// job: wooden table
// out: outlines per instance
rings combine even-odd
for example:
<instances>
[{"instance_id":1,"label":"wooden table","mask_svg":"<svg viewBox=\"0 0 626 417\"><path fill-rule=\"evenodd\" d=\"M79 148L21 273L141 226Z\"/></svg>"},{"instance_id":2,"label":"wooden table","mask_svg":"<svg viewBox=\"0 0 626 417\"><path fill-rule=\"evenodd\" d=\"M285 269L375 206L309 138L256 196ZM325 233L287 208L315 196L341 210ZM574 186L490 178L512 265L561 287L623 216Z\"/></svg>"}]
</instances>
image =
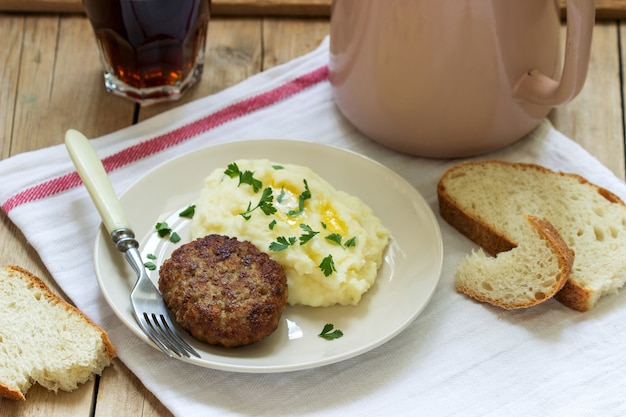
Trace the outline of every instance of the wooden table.
<instances>
[{"instance_id":1,"label":"wooden table","mask_svg":"<svg viewBox=\"0 0 626 417\"><path fill-rule=\"evenodd\" d=\"M205 72L201 82L179 102L144 108L107 94L104 90L94 38L88 22L82 14L32 14L0 12L0 144L2 159L19 153L62 143L65 131L69 128L79 129L89 137L98 137L148 118L168 109L221 90L260 72L314 49L330 31L327 17L310 18L272 17L215 17L210 23ZM587 149L621 178L625 178L623 87L621 83L625 63L620 57L625 56L626 28L619 20L601 20L595 26L591 65L585 88L577 99L565 107L554 110L550 117L556 127ZM5 417L52 416L70 417L75 416L167 416L171 415L120 361L116 360L98 380L85 384L72 393L59 392L55 394L36 386L29 391L25 402L0 399L0 415ZM15 264L25 267L41 277L58 293L62 295L36 253L6 215L1 213L0 265Z\"/></svg>"}]
</instances>

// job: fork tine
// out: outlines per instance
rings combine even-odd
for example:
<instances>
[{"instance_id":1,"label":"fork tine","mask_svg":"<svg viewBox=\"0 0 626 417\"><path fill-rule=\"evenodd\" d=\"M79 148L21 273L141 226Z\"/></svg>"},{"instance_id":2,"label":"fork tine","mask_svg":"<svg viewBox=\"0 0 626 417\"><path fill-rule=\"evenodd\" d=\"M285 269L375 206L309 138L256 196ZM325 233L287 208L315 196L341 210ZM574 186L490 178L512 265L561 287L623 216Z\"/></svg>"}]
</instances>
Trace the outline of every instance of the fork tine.
<instances>
[{"instance_id":1,"label":"fork tine","mask_svg":"<svg viewBox=\"0 0 626 417\"><path fill-rule=\"evenodd\" d=\"M149 337L152 342L156 344L159 349L168 356L173 357L175 353L176 355L181 356L174 352L165 345L158 336L155 335L155 331L152 324L149 319L149 316L145 313L143 313L143 320L138 314L136 317L138 323L142 329L145 334Z\"/></svg>"},{"instance_id":2,"label":"fork tine","mask_svg":"<svg viewBox=\"0 0 626 417\"><path fill-rule=\"evenodd\" d=\"M184 356L190 358L192 355L199 358L201 357L194 348L189 345L185 340L181 338L173 327L170 319L162 314L154 313L149 314L144 311L143 316L144 321L140 322L144 331L159 348L171 358L175 355L180 357Z\"/></svg>"},{"instance_id":3,"label":"fork tine","mask_svg":"<svg viewBox=\"0 0 626 417\"><path fill-rule=\"evenodd\" d=\"M171 330L162 314L153 313L150 315L144 313L154 333L158 333L158 339L172 351L180 357L184 356L189 357L191 356L179 340L182 340ZM193 348L189 347L190 350L194 352ZM161 321L158 321L160 317Z\"/></svg>"},{"instance_id":4,"label":"fork tine","mask_svg":"<svg viewBox=\"0 0 626 417\"><path fill-rule=\"evenodd\" d=\"M143 315L150 329L150 336L152 340L158 340L159 347L164 346L167 350L166 354L171 357L175 354L180 357L184 356L191 357L186 351L179 349L173 341L171 335L164 331L159 322L155 313L149 314L144 311Z\"/></svg>"},{"instance_id":5,"label":"fork tine","mask_svg":"<svg viewBox=\"0 0 626 417\"><path fill-rule=\"evenodd\" d=\"M181 350L185 356L190 357L190 354L195 356L199 358L200 356L185 340L181 338L174 328L168 316L161 314L160 316L163 327L163 332L177 349Z\"/></svg>"}]
</instances>

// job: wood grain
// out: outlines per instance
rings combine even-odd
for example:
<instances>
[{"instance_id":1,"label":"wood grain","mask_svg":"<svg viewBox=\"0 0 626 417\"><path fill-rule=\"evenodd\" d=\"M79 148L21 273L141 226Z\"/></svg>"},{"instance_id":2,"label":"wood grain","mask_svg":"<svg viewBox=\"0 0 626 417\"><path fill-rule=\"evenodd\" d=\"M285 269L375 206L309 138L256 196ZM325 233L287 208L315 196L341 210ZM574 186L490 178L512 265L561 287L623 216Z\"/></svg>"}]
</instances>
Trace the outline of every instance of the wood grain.
<instances>
[{"instance_id":1,"label":"wood grain","mask_svg":"<svg viewBox=\"0 0 626 417\"><path fill-rule=\"evenodd\" d=\"M624 134L622 122L623 113L620 90L620 57L619 50L616 46L618 42L618 23L602 22L594 27L591 57L587 78L582 91L572 102L552 111L550 118L554 125L567 136L574 139L599 159L621 179L625 179L624 140ZM561 38L565 39L565 30L563 29Z\"/></svg>"},{"instance_id":2,"label":"wood grain","mask_svg":"<svg viewBox=\"0 0 626 417\"><path fill-rule=\"evenodd\" d=\"M330 15L331 0L212 0L212 11L215 16L273 16L307 16L326 17ZM81 0L0 0L0 11L43 12L75 13L83 11ZM596 0L596 15L598 19L607 20L626 18L626 0ZM560 6L563 10L566 0L559 0Z\"/></svg>"},{"instance_id":3,"label":"wood grain","mask_svg":"<svg viewBox=\"0 0 626 417\"><path fill-rule=\"evenodd\" d=\"M19 72L19 62L22 42L22 38L24 31L24 18L13 19L0 14L0 38L4 40L4 47L0 49L0 63L2 63L4 68L0 73L0 86L4 86L0 90L0 154L3 159L10 155L10 139L13 128L13 111L15 104Z\"/></svg>"}]
</instances>

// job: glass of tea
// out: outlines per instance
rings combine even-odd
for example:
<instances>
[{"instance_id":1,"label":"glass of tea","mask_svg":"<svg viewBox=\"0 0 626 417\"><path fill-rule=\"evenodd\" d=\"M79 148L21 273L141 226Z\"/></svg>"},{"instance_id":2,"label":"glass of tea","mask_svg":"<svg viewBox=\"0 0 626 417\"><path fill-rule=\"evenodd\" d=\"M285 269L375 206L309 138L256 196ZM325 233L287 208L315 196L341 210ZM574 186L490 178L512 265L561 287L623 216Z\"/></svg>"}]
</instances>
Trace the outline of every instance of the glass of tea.
<instances>
[{"instance_id":1,"label":"glass of tea","mask_svg":"<svg viewBox=\"0 0 626 417\"><path fill-rule=\"evenodd\" d=\"M83 0L85 11L93 27L103 65L104 80L107 91L143 104L177 99L201 77L204 64L204 52L210 12L210 0Z\"/></svg>"}]
</instances>

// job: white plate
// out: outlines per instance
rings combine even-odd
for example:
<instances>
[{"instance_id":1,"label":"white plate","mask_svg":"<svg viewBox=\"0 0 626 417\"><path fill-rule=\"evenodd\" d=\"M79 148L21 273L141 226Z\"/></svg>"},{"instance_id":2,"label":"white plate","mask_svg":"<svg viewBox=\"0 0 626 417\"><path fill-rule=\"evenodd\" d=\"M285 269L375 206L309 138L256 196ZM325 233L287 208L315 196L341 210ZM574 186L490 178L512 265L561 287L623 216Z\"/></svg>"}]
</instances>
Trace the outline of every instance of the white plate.
<instances>
[{"instance_id":1,"label":"white plate","mask_svg":"<svg viewBox=\"0 0 626 417\"><path fill-rule=\"evenodd\" d=\"M352 152L320 144L287 140L257 140L236 142L210 147L177 158L157 167L137 181L119 199L139 239L144 259L148 253L157 255L157 266L167 257L175 245L154 236L155 222L167 219L183 239L178 245L189 240L189 221L179 219L178 212L197 199L205 177L216 168L225 167L234 160L266 158L279 163L290 163L309 166L338 189L359 197L368 204L391 232L391 239L377 280L357 306L337 306L320 308L287 306L278 329L266 339L250 346L232 349L214 347L197 341L185 333L185 338L200 353L201 358L181 359L200 366L229 371L259 373L292 371L325 365L356 356L379 346L404 330L426 306L438 283L442 267L443 251L440 229L432 211L420 194L400 176L377 162ZM132 313L129 295L136 278L121 253L117 252L106 232L101 227L95 243L95 266L98 282L106 299L118 317L139 337L151 344L137 324ZM330 341L317 336L327 322L344 332L344 337ZM158 278L158 271L149 273L155 283Z\"/></svg>"}]
</instances>

